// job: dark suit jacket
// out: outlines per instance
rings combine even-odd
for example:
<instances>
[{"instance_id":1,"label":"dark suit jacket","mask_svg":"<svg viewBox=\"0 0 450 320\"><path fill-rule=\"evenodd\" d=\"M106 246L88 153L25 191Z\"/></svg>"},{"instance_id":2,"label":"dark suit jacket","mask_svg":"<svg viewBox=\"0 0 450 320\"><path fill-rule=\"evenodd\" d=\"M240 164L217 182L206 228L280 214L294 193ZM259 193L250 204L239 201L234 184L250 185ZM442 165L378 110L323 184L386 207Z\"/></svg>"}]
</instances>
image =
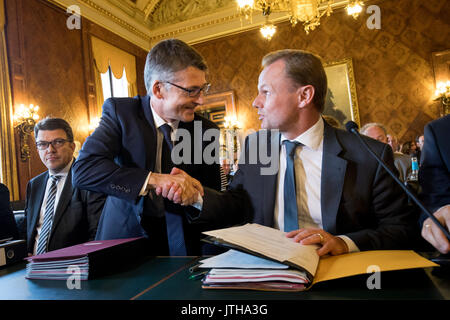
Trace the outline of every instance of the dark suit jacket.
<instances>
[{"instance_id":1,"label":"dark suit jacket","mask_svg":"<svg viewBox=\"0 0 450 320\"><path fill-rule=\"evenodd\" d=\"M0 240L3 239L13 237L14 239L18 239L19 235L13 212L11 208L10 201L10 196L8 188L3 184L0 183Z\"/></svg>"},{"instance_id":2,"label":"dark suit jacket","mask_svg":"<svg viewBox=\"0 0 450 320\"><path fill-rule=\"evenodd\" d=\"M154 245L150 250L157 254L163 255L168 254L167 236L165 218L156 204L162 198L152 201L149 196L143 197L139 194L150 171L154 171L156 158L156 130L150 106L150 96L133 98L113 98L105 101L100 125L85 142L74 165L73 183L81 188L104 193L108 195L98 229L97 239L109 239L148 236ZM203 160L198 164L182 164L177 166L199 181L204 185L220 191L220 171L218 162L207 166ZM186 244L188 254L200 254L200 231L207 227L200 224L194 225L189 224L187 215L183 213L183 220ZM196 115L193 122L187 123L180 122L178 129L184 128L189 131L193 138L194 122L198 120L202 127L202 135L205 130L218 128L213 122ZM195 154L199 155L209 143L208 141L197 144L191 140L191 155L193 160ZM173 205L171 211L184 212L190 208Z\"/></svg>"},{"instance_id":3,"label":"dark suit jacket","mask_svg":"<svg viewBox=\"0 0 450 320\"><path fill-rule=\"evenodd\" d=\"M414 223L415 215L407 205L407 198L401 189L381 166L365 151L356 137L346 131L334 128L325 123L321 183L321 205L323 229L334 235L347 235L362 250L403 248L409 245L409 240L415 232ZM252 164L239 163L239 168L230 186L231 190L221 194L206 189L202 213L197 219L202 220L214 219L222 224L238 222L243 219L267 226L274 227L274 213L277 185L277 173L273 175L262 175L260 169L270 165ZM386 144L364 137L373 150L394 170L392 149ZM280 145L280 135L268 135L269 139L262 139L261 131L255 134L264 147L270 149L271 144ZM245 148L245 154L248 159L249 150L247 138ZM273 160L279 162L278 154ZM238 214L231 215L234 211Z\"/></svg>"},{"instance_id":4,"label":"dark suit jacket","mask_svg":"<svg viewBox=\"0 0 450 320\"><path fill-rule=\"evenodd\" d=\"M450 143L449 139L450 135L450 115L446 116L428 123L425 127L424 132L425 143L422 152L422 159L419 171L419 182L422 189L420 195L420 197L424 204L432 213L441 207L450 203ZM421 223L428 217L423 213L421 217Z\"/></svg>"},{"instance_id":5,"label":"dark suit jacket","mask_svg":"<svg viewBox=\"0 0 450 320\"><path fill-rule=\"evenodd\" d=\"M48 241L48 251L50 251L94 240L101 212L105 199L104 195L72 187L72 173L69 171L55 211L50 237ZM27 233L27 247L29 253L33 253L35 243L36 229L40 214L41 206L44 198L47 182L49 175L47 171L30 180L27 186L25 214Z\"/></svg>"}]
</instances>

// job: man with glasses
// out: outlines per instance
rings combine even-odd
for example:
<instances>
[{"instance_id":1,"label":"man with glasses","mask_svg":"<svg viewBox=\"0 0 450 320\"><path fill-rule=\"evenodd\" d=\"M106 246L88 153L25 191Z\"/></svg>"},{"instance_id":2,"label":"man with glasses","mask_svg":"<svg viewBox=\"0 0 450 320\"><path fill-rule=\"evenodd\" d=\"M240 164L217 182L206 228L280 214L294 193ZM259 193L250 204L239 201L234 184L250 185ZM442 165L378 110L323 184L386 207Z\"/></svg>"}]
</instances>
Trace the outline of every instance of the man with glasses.
<instances>
[{"instance_id":1,"label":"man with glasses","mask_svg":"<svg viewBox=\"0 0 450 320\"><path fill-rule=\"evenodd\" d=\"M201 231L217 227L211 224L205 225L191 223L197 213L195 208L187 205L198 201L203 193L202 184L216 190L220 190L220 167L218 162L218 141L203 141L202 137L207 129L219 130L214 123L195 114L194 108L203 103L204 95L210 87L206 80L207 65L200 54L180 40L171 39L158 42L148 54L144 72L144 79L148 95L131 98L111 98L105 101L101 121L98 127L85 142L74 165L74 182L78 187L107 194L107 198L97 233L97 239L112 239L142 236L148 237L151 244L149 252L160 255L195 255L207 253L200 241ZM217 160L212 163L204 159L203 155L206 149L212 143L217 146L217 154L212 154ZM171 193L179 192L176 203L164 200L159 191L169 190L168 186L173 186ZM177 143L191 146L183 150L183 162L177 162L173 156L178 146ZM176 135L181 131L189 133L177 142ZM175 175L170 174L175 166L182 171Z\"/></svg>"},{"instance_id":2,"label":"man with glasses","mask_svg":"<svg viewBox=\"0 0 450 320\"><path fill-rule=\"evenodd\" d=\"M104 204L105 196L100 194L72 187L72 179L71 168L74 161L73 155L75 148L72 129L65 120L58 118L46 118L36 124L34 130L37 148L41 161L49 170L28 181L25 212L27 233L27 246L29 255L35 255L89 241L95 238L99 218Z\"/></svg>"}]
</instances>

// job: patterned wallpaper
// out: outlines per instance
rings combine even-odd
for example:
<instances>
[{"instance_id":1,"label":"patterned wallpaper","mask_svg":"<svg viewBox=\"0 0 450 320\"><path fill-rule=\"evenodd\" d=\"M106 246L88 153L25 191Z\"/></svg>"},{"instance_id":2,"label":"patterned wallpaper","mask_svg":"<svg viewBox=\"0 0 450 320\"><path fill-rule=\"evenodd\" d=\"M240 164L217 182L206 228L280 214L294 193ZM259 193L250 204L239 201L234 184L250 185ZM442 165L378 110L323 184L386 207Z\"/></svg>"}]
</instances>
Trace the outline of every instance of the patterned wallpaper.
<instances>
[{"instance_id":1,"label":"patterned wallpaper","mask_svg":"<svg viewBox=\"0 0 450 320\"><path fill-rule=\"evenodd\" d=\"M387 0L370 2L379 6L381 10L381 30L371 30L367 28L366 21L370 15L364 12L356 21L342 10L336 11L329 17L323 18L320 27L306 35L300 24L293 28L287 23L278 25L278 31L269 43L261 37L258 30L243 33L195 45L198 50L204 55L209 65L210 71L209 79L212 84L212 93L235 90L238 117L244 124L245 128L258 129L261 125L251 104L257 93L257 80L260 70L261 58L270 51L287 48L297 48L311 51L321 56L326 63L352 57L353 63L361 124L374 121L383 123L391 133L396 134L402 142L412 138L422 132L425 124L439 116L439 104L431 100L435 89L432 61L432 52L443 51L449 48L450 30L449 22L446 18L450 16L450 1L436 0Z\"/></svg>"}]
</instances>

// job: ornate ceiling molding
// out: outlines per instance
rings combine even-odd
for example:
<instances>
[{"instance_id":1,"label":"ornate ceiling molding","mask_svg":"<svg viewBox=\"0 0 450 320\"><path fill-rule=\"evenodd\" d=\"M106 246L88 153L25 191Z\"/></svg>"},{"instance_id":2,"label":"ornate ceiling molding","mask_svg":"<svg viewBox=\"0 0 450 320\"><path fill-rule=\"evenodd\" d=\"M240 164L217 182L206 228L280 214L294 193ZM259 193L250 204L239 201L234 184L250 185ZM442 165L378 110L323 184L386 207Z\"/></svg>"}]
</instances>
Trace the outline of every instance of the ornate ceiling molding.
<instances>
[{"instance_id":1,"label":"ornate ceiling molding","mask_svg":"<svg viewBox=\"0 0 450 320\"><path fill-rule=\"evenodd\" d=\"M161 5L164 0L138 0L134 2L129 0L46 0L65 9L70 6L75 5L79 6L82 16L115 33L145 50L149 50L156 42L166 38L175 37L191 44L198 43L258 28L264 23L263 14L255 13L251 22L243 20L239 15L236 6L228 6L216 12L195 17L186 21L158 27L154 29L149 27L148 19ZM272 23L279 23L289 20L287 13L275 13L270 16ZM349 0L338 0L332 6L334 10L344 7Z\"/></svg>"}]
</instances>

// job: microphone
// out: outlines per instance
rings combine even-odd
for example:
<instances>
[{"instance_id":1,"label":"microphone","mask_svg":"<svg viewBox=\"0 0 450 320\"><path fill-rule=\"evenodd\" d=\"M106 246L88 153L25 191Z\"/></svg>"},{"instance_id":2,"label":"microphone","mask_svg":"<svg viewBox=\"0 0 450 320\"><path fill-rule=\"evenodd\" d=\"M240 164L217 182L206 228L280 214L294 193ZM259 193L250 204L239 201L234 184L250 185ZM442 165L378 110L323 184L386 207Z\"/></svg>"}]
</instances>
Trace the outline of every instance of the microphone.
<instances>
[{"instance_id":1,"label":"microphone","mask_svg":"<svg viewBox=\"0 0 450 320\"><path fill-rule=\"evenodd\" d=\"M365 148L389 174L396 182L419 207L440 229L444 234L450 241L450 234L446 229L422 203L398 178L387 166L379 156L373 151L362 137L358 131L358 125L352 121L348 121L345 125L347 131L356 135L361 143L363 144Z\"/></svg>"}]
</instances>

